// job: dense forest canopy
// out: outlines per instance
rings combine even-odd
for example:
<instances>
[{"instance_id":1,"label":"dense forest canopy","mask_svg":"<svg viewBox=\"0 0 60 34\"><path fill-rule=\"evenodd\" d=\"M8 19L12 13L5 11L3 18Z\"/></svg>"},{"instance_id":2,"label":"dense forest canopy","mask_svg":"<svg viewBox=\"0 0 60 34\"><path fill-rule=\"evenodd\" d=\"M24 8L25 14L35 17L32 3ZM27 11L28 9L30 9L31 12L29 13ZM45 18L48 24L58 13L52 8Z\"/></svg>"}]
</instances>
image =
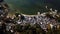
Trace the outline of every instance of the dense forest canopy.
<instances>
[{"instance_id":1,"label":"dense forest canopy","mask_svg":"<svg viewBox=\"0 0 60 34\"><path fill-rule=\"evenodd\" d=\"M40 11L41 12L47 11L45 9L46 4L49 8L51 8L55 9L60 10L60 0L5 0L6 4L7 2L8 4L9 5L11 9L15 10L15 9L19 12L21 12L27 14L35 14Z\"/></svg>"}]
</instances>

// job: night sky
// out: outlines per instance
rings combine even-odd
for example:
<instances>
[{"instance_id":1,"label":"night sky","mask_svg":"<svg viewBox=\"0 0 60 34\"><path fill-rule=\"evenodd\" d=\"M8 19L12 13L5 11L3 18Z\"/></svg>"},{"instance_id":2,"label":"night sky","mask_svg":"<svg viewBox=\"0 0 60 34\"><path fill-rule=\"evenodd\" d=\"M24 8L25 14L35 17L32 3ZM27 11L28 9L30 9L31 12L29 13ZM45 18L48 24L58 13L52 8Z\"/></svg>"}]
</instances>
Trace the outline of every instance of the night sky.
<instances>
[{"instance_id":1,"label":"night sky","mask_svg":"<svg viewBox=\"0 0 60 34\"><path fill-rule=\"evenodd\" d=\"M51 8L56 9L60 11L60 0L6 0L4 1L10 4L10 6L11 6L15 8L22 9L24 10L22 11L26 11L28 14L28 11L32 12L33 11L35 11L47 5L50 9ZM36 8L36 9L35 10L35 8ZM32 10L32 9L33 9L34 10Z\"/></svg>"},{"instance_id":2,"label":"night sky","mask_svg":"<svg viewBox=\"0 0 60 34\"><path fill-rule=\"evenodd\" d=\"M46 0L46 3L53 5L52 8L54 8L60 10L60 0Z\"/></svg>"}]
</instances>

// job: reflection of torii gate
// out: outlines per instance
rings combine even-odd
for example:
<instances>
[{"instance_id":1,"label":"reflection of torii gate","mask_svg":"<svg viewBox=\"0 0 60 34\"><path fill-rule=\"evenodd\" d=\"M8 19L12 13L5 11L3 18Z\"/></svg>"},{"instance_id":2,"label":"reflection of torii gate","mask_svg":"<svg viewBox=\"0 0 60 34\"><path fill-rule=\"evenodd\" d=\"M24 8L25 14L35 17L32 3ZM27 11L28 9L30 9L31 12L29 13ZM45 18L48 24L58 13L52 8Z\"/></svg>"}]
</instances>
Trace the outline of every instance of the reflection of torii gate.
<instances>
[{"instance_id":1,"label":"reflection of torii gate","mask_svg":"<svg viewBox=\"0 0 60 34\"><path fill-rule=\"evenodd\" d=\"M39 13L36 15L29 15L20 13L24 16L30 17L41 16L39 15L44 16L45 16L46 13L39 14Z\"/></svg>"},{"instance_id":2,"label":"reflection of torii gate","mask_svg":"<svg viewBox=\"0 0 60 34\"><path fill-rule=\"evenodd\" d=\"M40 15L40 12L38 12L37 15L29 15L21 13L23 15L29 17L34 17Z\"/></svg>"},{"instance_id":3,"label":"reflection of torii gate","mask_svg":"<svg viewBox=\"0 0 60 34\"><path fill-rule=\"evenodd\" d=\"M24 16L31 17L38 16L36 15L30 15L22 14Z\"/></svg>"}]
</instances>

